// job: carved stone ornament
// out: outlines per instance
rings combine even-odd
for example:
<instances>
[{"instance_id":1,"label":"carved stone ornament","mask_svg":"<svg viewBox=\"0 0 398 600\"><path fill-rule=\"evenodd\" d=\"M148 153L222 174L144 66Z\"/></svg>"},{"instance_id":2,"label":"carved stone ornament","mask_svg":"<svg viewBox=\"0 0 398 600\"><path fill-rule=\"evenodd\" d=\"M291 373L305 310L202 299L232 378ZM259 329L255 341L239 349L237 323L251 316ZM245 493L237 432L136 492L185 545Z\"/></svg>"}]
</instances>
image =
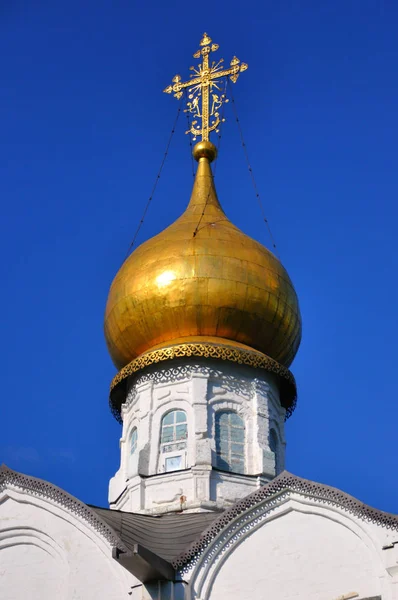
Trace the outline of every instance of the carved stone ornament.
<instances>
[{"instance_id":1,"label":"carved stone ornament","mask_svg":"<svg viewBox=\"0 0 398 600\"><path fill-rule=\"evenodd\" d=\"M121 423L121 406L126 401L127 385L127 379L147 367L166 361L182 358L206 358L227 361L273 373L279 377L280 385L280 398L282 406L286 409L286 419L292 414L295 408L297 400L297 393L295 380L293 374L285 367L273 359L260 352L243 349L239 349L220 344L200 343L193 342L181 344L148 352L143 354L132 361L122 369L118 373L112 381L109 400L111 410L116 419Z\"/></svg>"},{"instance_id":2,"label":"carved stone ornament","mask_svg":"<svg viewBox=\"0 0 398 600\"><path fill-rule=\"evenodd\" d=\"M398 516L375 509L363 503L351 496L335 488L298 477L284 470L279 476L256 491L239 501L229 509L222 513L198 538L190 547L176 558L172 563L175 570L189 571L199 556L214 539L219 534L236 519L240 518L243 514L261 504L266 504L269 510L273 510L282 500L293 494L299 494L318 503L338 507L363 521L375 524L387 529L398 531Z\"/></svg>"},{"instance_id":3,"label":"carved stone ornament","mask_svg":"<svg viewBox=\"0 0 398 600\"><path fill-rule=\"evenodd\" d=\"M123 552L128 552L127 548L113 530L99 517L97 513L88 506L79 500L58 487L46 481L11 470L4 464L0 466L0 493L9 488L17 488L33 496L43 498L50 501L55 504L63 507L85 522L109 542L112 547L117 548Z\"/></svg>"}]
</instances>

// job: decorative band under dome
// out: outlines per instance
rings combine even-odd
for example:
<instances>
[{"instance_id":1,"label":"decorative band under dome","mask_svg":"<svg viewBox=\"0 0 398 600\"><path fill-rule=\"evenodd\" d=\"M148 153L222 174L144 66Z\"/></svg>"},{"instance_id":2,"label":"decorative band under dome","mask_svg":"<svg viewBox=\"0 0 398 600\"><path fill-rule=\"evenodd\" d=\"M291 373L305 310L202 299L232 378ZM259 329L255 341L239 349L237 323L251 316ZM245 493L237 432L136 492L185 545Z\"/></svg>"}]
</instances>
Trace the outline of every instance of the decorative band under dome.
<instances>
[{"instance_id":1,"label":"decorative band under dome","mask_svg":"<svg viewBox=\"0 0 398 600\"><path fill-rule=\"evenodd\" d=\"M281 405L286 409L286 418L290 417L296 407L297 393L296 383L293 375L287 368L268 356L255 350L235 347L223 344L188 342L151 350L137 357L120 370L111 382L109 399L111 411L117 420L121 423L121 408L126 398L126 387L128 378L149 366L162 362L182 358L208 358L227 361L267 371L276 374L280 380L280 397Z\"/></svg>"}]
</instances>

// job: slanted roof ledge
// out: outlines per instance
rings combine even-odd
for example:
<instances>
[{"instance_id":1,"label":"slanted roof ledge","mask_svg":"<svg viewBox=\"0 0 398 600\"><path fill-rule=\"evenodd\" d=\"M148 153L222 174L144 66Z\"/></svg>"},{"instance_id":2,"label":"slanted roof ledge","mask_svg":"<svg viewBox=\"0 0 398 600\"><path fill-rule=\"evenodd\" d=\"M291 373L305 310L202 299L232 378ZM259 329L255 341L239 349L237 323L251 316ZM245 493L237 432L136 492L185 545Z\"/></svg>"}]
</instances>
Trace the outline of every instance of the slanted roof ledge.
<instances>
[{"instance_id":1,"label":"slanted roof ledge","mask_svg":"<svg viewBox=\"0 0 398 600\"><path fill-rule=\"evenodd\" d=\"M139 544L135 544L130 552L121 552L116 548L113 549L112 556L116 560L139 580L144 583L156 580L169 580L173 581L175 578L175 570L168 562Z\"/></svg>"}]
</instances>

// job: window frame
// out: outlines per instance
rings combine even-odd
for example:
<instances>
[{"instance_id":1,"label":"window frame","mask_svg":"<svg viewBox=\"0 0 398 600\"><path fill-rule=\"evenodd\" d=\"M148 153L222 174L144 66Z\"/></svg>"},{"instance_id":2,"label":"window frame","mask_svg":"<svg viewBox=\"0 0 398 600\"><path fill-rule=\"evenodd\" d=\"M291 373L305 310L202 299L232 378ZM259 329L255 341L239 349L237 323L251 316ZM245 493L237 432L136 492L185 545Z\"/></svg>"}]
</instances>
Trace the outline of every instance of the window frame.
<instances>
[{"instance_id":1,"label":"window frame","mask_svg":"<svg viewBox=\"0 0 398 600\"><path fill-rule=\"evenodd\" d=\"M162 415L160 422L159 447L159 462L158 471L163 473L183 470L187 468L187 462L188 440L189 435L188 428L188 417L186 411L180 408L172 408ZM166 470L166 459L176 458L174 457L181 457L181 465L178 469L174 469L169 471ZM173 434L172 439L166 442L162 440L165 428L172 430ZM177 427L185 424L185 437L177 438ZM173 413L173 423L164 423L165 419ZM179 412L184 414L184 420L179 421L177 416Z\"/></svg>"},{"instance_id":2,"label":"window frame","mask_svg":"<svg viewBox=\"0 0 398 600\"><path fill-rule=\"evenodd\" d=\"M132 456L136 455L138 448L138 431L137 427L133 427L133 428L130 433L129 440L129 444L130 456ZM133 445L133 436L134 438L134 448Z\"/></svg>"},{"instance_id":3,"label":"window frame","mask_svg":"<svg viewBox=\"0 0 398 600\"><path fill-rule=\"evenodd\" d=\"M185 451L181 451L172 452L163 454L164 458L164 472L166 473L183 470L186 468L185 453ZM167 467L167 462L169 459L178 458L176 457L181 458L181 464L180 468L167 470L166 465Z\"/></svg>"},{"instance_id":4,"label":"window frame","mask_svg":"<svg viewBox=\"0 0 398 600\"><path fill-rule=\"evenodd\" d=\"M178 444L185 444L186 448L188 437L188 420L187 416L186 411L179 409L172 409L163 415L161 420L160 427L160 445L163 454L168 451L163 449L168 446L174 446ZM163 441L163 437L164 429L172 430L173 435L171 440L167 441ZM177 437L177 427L185 425L186 432L185 437ZM177 418L178 413L182 413L186 416L184 421L178 421ZM173 423L164 423L165 419L172 414L173 416ZM172 452L175 450L171 450L168 452Z\"/></svg>"},{"instance_id":5,"label":"window frame","mask_svg":"<svg viewBox=\"0 0 398 600\"><path fill-rule=\"evenodd\" d=\"M246 424L244 418L236 411L232 409L220 409L215 412L214 422L216 462L216 467L224 471L239 474L245 474L246 470ZM242 441L233 438L233 430L243 431ZM228 415L227 429L222 433L221 428L226 426L220 422L223 415ZM239 426L232 424L232 415L236 416L240 421ZM237 456L240 460L241 464L239 469L236 468L236 463L233 463ZM233 445L239 445L241 452L239 453L233 451ZM227 452L221 450L221 446L227 444Z\"/></svg>"}]
</instances>

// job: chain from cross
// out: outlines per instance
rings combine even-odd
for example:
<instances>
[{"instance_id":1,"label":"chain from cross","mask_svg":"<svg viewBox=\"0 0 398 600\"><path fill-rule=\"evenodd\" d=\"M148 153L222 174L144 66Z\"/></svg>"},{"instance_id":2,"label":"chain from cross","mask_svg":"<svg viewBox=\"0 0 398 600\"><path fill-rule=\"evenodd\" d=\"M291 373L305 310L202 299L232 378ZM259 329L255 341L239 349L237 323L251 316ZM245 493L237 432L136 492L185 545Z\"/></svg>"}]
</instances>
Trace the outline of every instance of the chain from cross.
<instances>
[{"instance_id":1,"label":"chain from cross","mask_svg":"<svg viewBox=\"0 0 398 600\"><path fill-rule=\"evenodd\" d=\"M191 112L194 118L189 129L186 133L191 133L195 141L199 135L203 141L209 141L209 134L213 131L218 132L218 126L222 120L219 111L224 102L228 102L224 92L222 94L221 79L229 76L233 83L236 83L240 73L248 69L248 64L242 63L235 55L231 61L228 69L223 68L223 58L209 65L209 55L220 47L212 42L212 39L205 33L200 43L201 48L192 56L196 58L203 57L203 62L196 67L189 67L193 72L189 81L182 82L179 74L172 79L172 84L163 91L169 94L173 93L174 97L178 99L182 97L184 89L188 88L188 99L186 112ZM200 118L201 124L197 123Z\"/></svg>"}]
</instances>

